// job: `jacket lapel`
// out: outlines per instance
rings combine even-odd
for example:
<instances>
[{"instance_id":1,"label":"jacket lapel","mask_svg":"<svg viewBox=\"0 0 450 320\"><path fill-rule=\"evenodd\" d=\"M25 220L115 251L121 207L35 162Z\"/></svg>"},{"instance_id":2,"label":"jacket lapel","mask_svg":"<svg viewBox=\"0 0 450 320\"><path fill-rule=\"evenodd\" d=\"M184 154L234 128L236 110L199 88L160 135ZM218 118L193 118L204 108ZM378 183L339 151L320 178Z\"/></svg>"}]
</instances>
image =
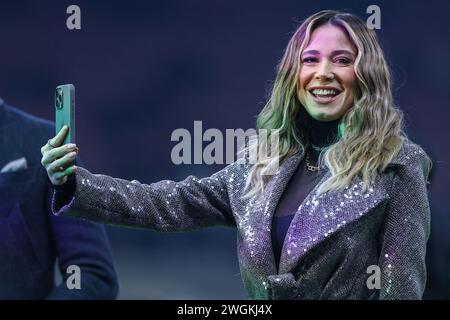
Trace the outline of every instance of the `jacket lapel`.
<instances>
[{"instance_id":1,"label":"jacket lapel","mask_svg":"<svg viewBox=\"0 0 450 320\"><path fill-rule=\"evenodd\" d=\"M299 152L281 162L280 166L276 174L269 180L263 193L255 198L249 201L245 209L246 214L240 219L240 226L249 246L252 246L250 253L253 257L264 257L262 262L258 269L265 274L271 275L276 274L277 268L275 261L271 236L273 215L277 205L290 179L297 167L303 157L302 153ZM256 241L258 245L254 245Z\"/></svg>"},{"instance_id":2,"label":"jacket lapel","mask_svg":"<svg viewBox=\"0 0 450 320\"><path fill-rule=\"evenodd\" d=\"M280 259L280 263L279 274L290 272L294 268L302 257L318 244L326 239L345 226L366 214L381 203L390 198L380 178L374 186L363 193L362 189L363 183L361 178L355 179L352 184L340 192L333 191L317 196L316 192L320 184L332 175L331 174L328 169L321 180L308 195L300 206L294 217L286 235Z\"/></svg>"}]
</instances>

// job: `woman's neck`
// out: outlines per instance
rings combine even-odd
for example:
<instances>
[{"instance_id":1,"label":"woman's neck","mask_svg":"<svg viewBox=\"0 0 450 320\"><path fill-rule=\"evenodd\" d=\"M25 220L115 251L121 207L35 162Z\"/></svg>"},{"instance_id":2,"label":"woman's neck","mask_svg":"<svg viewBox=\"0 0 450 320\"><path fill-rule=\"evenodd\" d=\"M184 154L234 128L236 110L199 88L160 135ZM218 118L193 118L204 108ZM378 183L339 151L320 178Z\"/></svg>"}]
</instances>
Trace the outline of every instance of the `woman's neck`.
<instances>
[{"instance_id":1,"label":"woman's neck","mask_svg":"<svg viewBox=\"0 0 450 320\"><path fill-rule=\"evenodd\" d=\"M314 147L321 148L326 147L335 142L337 136L340 119L332 121L323 121L317 120L309 116L309 126L308 130L309 136L308 135L309 141Z\"/></svg>"},{"instance_id":2,"label":"woman's neck","mask_svg":"<svg viewBox=\"0 0 450 320\"><path fill-rule=\"evenodd\" d=\"M311 117L306 111L307 110L302 110L298 116L299 116L300 125L304 131L303 137L305 138L307 143L306 148L306 153L309 154L310 159L316 163L322 150L330 145L336 141L338 134L338 128L340 119L332 121L323 121L317 120Z\"/></svg>"}]
</instances>

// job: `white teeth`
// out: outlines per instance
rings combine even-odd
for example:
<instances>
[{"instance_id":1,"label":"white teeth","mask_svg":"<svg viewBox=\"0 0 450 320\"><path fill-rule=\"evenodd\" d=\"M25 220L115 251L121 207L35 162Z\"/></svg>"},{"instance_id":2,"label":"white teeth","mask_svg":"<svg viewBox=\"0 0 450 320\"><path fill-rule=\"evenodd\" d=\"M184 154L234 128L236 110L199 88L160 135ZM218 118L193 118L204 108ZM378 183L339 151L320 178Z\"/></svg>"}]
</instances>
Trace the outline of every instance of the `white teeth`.
<instances>
[{"instance_id":1,"label":"white teeth","mask_svg":"<svg viewBox=\"0 0 450 320\"><path fill-rule=\"evenodd\" d=\"M329 90L319 89L315 89L311 92L315 95L335 95L339 93L335 90Z\"/></svg>"}]
</instances>

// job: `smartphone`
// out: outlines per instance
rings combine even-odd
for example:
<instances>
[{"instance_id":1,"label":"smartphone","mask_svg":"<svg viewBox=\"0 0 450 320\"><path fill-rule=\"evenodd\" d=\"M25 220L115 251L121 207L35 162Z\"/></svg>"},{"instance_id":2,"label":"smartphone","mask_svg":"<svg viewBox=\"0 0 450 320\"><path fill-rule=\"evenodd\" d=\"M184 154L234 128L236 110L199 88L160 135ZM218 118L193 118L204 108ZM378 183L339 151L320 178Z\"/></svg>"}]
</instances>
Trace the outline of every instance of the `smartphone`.
<instances>
[{"instance_id":1,"label":"smartphone","mask_svg":"<svg viewBox=\"0 0 450 320\"><path fill-rule=\"evenodd\" d=\"M69 131L63 143L64 144L71 143L75 143L75 89L74 85L70 84L64 84L56 87L55 98L55 113L56 135L60 131L63 126L66 125L69 127Z\"/></svg>"}]
</instances>

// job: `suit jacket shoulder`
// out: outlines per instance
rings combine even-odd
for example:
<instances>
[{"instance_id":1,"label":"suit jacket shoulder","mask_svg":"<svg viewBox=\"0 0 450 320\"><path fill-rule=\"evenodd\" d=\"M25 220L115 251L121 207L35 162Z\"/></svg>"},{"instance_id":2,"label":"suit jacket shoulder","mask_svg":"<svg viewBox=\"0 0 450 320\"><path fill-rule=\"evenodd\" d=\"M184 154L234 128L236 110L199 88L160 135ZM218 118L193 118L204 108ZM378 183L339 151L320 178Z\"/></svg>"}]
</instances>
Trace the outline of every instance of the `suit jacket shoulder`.
<instances>
[{"instance_id":1,"label":"suit jacket shoulder","mask_svg":"<svg viewBox=\"0 0 450 320\"><path fill-rule=\"evenodd\" d=\"M405 167L418 166L422 168L424 179L428 179L430 173L432 168L432 161L430 157L422 147L408 139L407 138L404 142L400 151L397 155L391 162L388 166L396 166Z\"/></svg>"},{"instance_id":2,"label":"suit jacket shoulder","mask_svg":"<svg viewBox=\"0 0 450 320\"><path fill-rule=\"evenodd\" d=\"M41 159L40 148L44 145L47 140L55 135L55 128L53 123L49 121L27 113L0 101L0 130L3 140L0 146L3 155L0 155L0 165L4 165L8 162L21 157L25 157L29 165L38 165Z\"/></svg>"}]
</instances>

